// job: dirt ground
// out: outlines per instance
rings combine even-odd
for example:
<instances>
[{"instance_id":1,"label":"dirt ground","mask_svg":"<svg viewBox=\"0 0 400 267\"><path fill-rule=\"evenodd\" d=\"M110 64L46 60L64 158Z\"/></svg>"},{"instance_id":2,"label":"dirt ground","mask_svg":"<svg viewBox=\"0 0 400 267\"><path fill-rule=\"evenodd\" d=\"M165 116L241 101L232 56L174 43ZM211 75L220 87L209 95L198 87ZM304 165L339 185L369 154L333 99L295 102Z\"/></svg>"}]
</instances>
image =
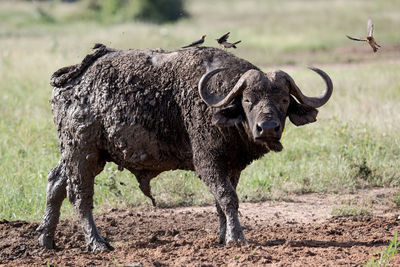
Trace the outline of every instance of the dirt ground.
<instances>
[{"instance_id":1,"label":"dirt ground","mask_svg":"<svg viewBox=\"0 0 400 267\"><path fill-rule=\"evenodd\" d=\"M21 221L0 220L0 264L6 266L37 266L49 264L59 266L250 266L356 266L361 265L370 259L372 255L379 256L378 252L385 248L393 238L394 231L400 230L399 209L395 209L389 200L394 190L381 188L361 191L353 195L310 194L291 197L291 201L268 201L260 203L240 203L240 218L249 244L245 246L235 246L225 247L217 243L218 221L214 206L165 209L149 207L131 210L113 209L96 217L96 221L101 233L116 249L110 252L94 253L86 251L82 231L75 219L60 221L57 232L57 250L45 250L37 246L38 233L34 230L39 224ZM371 212L370 216L344 217L332 217L332 210L343 205L343 203L351 203L368 207ZM397 254L389 266L400 266L400 256Z\"/></svg>"}]
</instances>

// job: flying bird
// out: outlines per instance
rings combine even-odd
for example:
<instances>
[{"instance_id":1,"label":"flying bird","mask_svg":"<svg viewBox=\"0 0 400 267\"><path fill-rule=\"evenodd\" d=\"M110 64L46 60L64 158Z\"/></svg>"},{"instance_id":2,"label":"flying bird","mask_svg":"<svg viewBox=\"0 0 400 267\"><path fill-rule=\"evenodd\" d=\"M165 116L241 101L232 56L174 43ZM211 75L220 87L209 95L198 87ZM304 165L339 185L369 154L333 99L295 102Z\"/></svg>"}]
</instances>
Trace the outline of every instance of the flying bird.
<instances>
[{"instance_id":1,"label":"flying bird","mask_svg":"<svg viewBox=\"0 0 400 267\"><path fill-rule=\"evenodd\" d=\"M226 42L229 37L230 33L231 32L229 32L225 34L220 37L221 38L216 39L219 44L223 44L221 43Z\"/></svg>"},{"instance_id":2,"label":"flying bird","mask_svg":"<svg viewBox=\"0 0 400 267\"><path fill-rule=\"evenodd\" d=\"M236 49L237 48L236 45L237 44L241 42L241 40L233 43L229 43L227 40L229 37L230 32L229 32L225 34L224 35L217 39L216 39L219 44L225 48L232 48L232 47Z\"/></svg>"},{"instance_id":3,"label":"flying bird","mask_svg":"<svg viewBox=\"0 0 400 267\"><path fill-rule=\"evenodd\" d=\"M206 35L205 33L201 38L201 39L198 40L193 42L190 44L186 46L181 47L183 48L194 47L197 47L204 43L204 42Z\"/></svg>"},{"instance_id":4,"label":"flying bird","mask_svg":"<svg viewBox=\"0 0 400 267\"><path fill-rule=\"evenodd\" d=\"M357 38L346 35L347 37L348 38L355 41L361 41L368 42L369 44L372 48L374 52L377 52L379 46L379 48L382 47L378 44L376 42L373 36L373 26L372 19L370 18L368 19L367 28L368 36L364 39Z\"/></svg>"}]
</instances>

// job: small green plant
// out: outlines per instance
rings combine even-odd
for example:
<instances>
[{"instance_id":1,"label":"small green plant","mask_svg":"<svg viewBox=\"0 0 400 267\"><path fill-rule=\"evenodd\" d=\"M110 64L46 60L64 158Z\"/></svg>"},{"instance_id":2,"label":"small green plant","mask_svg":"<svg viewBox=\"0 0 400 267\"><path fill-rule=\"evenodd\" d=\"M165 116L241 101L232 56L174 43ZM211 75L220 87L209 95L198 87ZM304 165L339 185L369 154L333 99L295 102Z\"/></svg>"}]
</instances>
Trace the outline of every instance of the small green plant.
<instances>
[{"instance_id":1,"label":"small green plant","mask_svg":"<svg viewBox=\"0 0 400 267\"><path fill-rule=\"evenodd\" d=\"M393 201L396 207L399 208L400 206L400 191L398 191L398 192L394 194Z\"/></svg>"},{"instance_id":2,"label":"small green plant","mask_svg":"<svg viewBox=\"0 0 400 267\"><path fill-rule=\"evenodd\" d=\"M121 265L115 255L113 257L113 261L116 267L122 266Z\"/></svg>"},{"instance_id":3,"label":"small green plant","mask_svg":"<svg viewBox=\"0 0 400 267\"><path fill-rule=\"evenodd\" d=\"M389 262L393 260L394 256L394 255L398 253L398 249L400 245L400 241L398 240L398 236L397 231L396 231L393 238L389 244L384 250L380 252L380 258L376 259L374 255L371 258L368 262L363 265L366 267L370 267L374 266L379 267L383 267L387 266Z\"/></svg>"},{"instance_id":4,"label":"small green plant","mask_svg":"<svg viewBox=\"0 0 400 267\"><path fill-rule=\"evenodd\" d=\"M364 208L360 206L354 205L341 205L343 206L335 207L333 208L332 213L333 216L343 217L356 216L367 216L371 215L371 212L369 208Z\"/></svg>"}]
</instances>

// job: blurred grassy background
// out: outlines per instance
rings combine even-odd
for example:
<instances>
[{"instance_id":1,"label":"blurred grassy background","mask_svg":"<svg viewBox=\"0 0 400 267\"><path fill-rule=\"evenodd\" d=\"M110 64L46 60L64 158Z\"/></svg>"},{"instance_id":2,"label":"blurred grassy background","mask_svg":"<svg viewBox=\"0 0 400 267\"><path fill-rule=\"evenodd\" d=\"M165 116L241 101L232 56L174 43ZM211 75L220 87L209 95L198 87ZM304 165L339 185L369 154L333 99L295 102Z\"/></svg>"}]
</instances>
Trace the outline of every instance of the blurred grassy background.
<instances>
[{"instance_id":1,"label":"blurred grassy background","mask_svg":"<svg viewBox=\"0 0 400 267\"><path fill-rule=\"evenodd\" d=\"M294 193L321 192L349 192L372 186L399 186L400 182L400 68L400 1L344 0L325 1L321 0L258 0L184 1L188 16L174 23L154 24L130 20L125 16L98 19L88 16L85 2L65 3L58 1L37 2L0 0L0 183L0 218L39 220L44 210L46 175L57 163L59 156L57 137L48 101L51 93L49 78L60 67L80 62L96 41L117 49L140 48L159 48L175 50L207 33L206 46L217 46L215 39L226 32L231 31L231 41L242 40L239 48L231 52L261 67L266 71L280 69L287 71L307 95L319 94L324 86L321 79L304 67L310 65L321 67L330 75L335 86L334 93L328 104L320 109L318 122L298 128L289 123L282 141L285 148L281 153L269 153L262 159L255 162L243 172L238 188L241 201L256 201L269 198L285 199ZM153 194L161 206L198 205L212 202L212 198L205 186L193 173L184 171L165 172L152 181ZM114 164L107 164L104 172L96 178L95 206L97 211L116 206L130 207L151 204L140 191L133 175L126 171L118 172ZM366 20L371 16L375 25L375 36L382 49L375 55L367 44L348 41L346 34L362 37L366 36ZM72 213L71 205L67 204L63 206L64 217Z\"/></svg>"}]
</instances>

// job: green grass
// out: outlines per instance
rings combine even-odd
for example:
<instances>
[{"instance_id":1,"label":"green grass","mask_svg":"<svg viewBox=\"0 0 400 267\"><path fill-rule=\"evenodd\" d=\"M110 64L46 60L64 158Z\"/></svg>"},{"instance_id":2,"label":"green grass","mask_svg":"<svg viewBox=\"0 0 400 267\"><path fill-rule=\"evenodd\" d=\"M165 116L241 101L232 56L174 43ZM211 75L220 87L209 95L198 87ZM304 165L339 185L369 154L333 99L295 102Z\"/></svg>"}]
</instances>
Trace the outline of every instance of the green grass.
<instances>
[{"instance_id":1,"label":"green grass","mask_svg":"<svg viewBox=\"0 0 400 267\"><path fill-rule=\"evenodd\" d=\"M341 205L333 207L331 213L334 216L340 217L359 216L368 216L372 215L372 200L360 200L362 201L355 199L350 199L346 200L346 199L341 201Z\"/></svg>"},{"instance_id":2,"label":"green grass","mask_svg":"<svg viewBox=\"0 0 400 267\"><path fill-rule=\"evenodd\" d=\"M398 192L396 192L393 197L393 202L396 208L400 208L400 191Z\"/></svg>"},{"instance_id":3,"label":"green grass","mask_svg":"<svg viewBox=\"0 0 400 267\"><path fill-rule=\"evenodd\" d=\"M345 206L335 207L332 211L332 215L335 216L341 217L358 216L367 216L371 215L371 210L360 206L354 205L356 206Z\"/></svg>"},{"instance_id":4,"label":"green grass","mask_svg":"<svg viewBox=\"0 0 400 267\"><path fill-rule=\"evenodd\" d=\"M366 128L350 126L346 124L342 124L335 119L330 119L315 125L296 129L292 127L286 130L286 135L283 139L284 151L277 154L273 153L267 154L262 160L254 162L251 166L244 171L239 186L239 192L243 195L252 194L251 198L261 199L266 196L285 193L330 192L350 192L356 189L374 185L384 186L397 185L400 177L396 170L398 166L397 161L400 151L399 147L391 146L392 139L369 133Z\"/></svg>"},{"instance_id":5,"label":"green grass","mask_svg":"<svg viewBox=\"0 0 400 267\"><path fill-rule=\"evenodd\" d=\"M0 18L0 182L0 218L39 220L44 209L46 180L47 173L57 164L59 156L57 135L48 101L51 94L49 79L52 73L60 67L80 62L96 41L117 48L156 48L175 49L207 33L206 45L215 46L214 38L230 30L232 40L242 39L241 45L234 53L262 67L266 71L280 68L288 72L306 94L315 95L322 91L324 84L318 76L305 68L306 64L320 66L331 76L335 87L333 97L326 106L322 107L316 123L297 128L289 123L282 141L285 148L281 153L271 153L247 167L242 174L238 189L241 200L254 201L271 198L280 199L294 193L319 192L349 192L372 186L400 186L400 104L400 82L398 53L393 50L385 52L385 47L397 47L400 43L400 38L396 27L400 22L400 1L353 1L337 0L329 2L316 0L266 1L257 0L241 1L199 1L189 0L187 6L191 16L173 24L156 25L133 22L118 24L100 24L92 21L70 20L71 14L78 12L80 7L56 2L38 4L44 14L29 2L1 1ZM153 194L161 207L213 203L206 186L192 172L175 171L162 173L151 182ZM140 191L134 176L127 171L119 172L111 162L96 179L95 194L96 212L111 207L134 207L151 203ZM382 40L382 52L374 54L366 47L343 38L345 34L363 35L365 31L367 16L372 16L376 26L376 37ZM74 212L67 200L62 211L65 217ZM42 20L46 13L55 21ZM353 47L357 53L340 49ZM342 64L356 61L361 63Z\"/></svg>"},{"instance_id":6,"label":"green grass","mask_svg":"<svg viewBox=\"0 0 400 267\"><path fill-rule=\"evenodd\" d=\"M372 216L373 214L373 205L376 201L373 199L369 199L365 198L359 199L356 195L354 198L350 199L343 198L340 202L340 205L336 205L332 207L331 214L332 216L339 217L363 216Z\"/></svg>"},{"instance_id":7,"label":"green grass","mask_svg":"<svg viewBox=\"0 0 400 267\"><path fill-rule=\"evenodd\" d=\"M374 254L380 254L379 258L375 258L375 255L371 256L370 260L366 263L363 265L366 267L383 267L388 266L393 259L395 255L396 253L397 255L400 246L400 242L398 239L398 235L397 231L396 231L393 238L389 244L385 249L380 252Z\"/></svg>"}]
</instances>

